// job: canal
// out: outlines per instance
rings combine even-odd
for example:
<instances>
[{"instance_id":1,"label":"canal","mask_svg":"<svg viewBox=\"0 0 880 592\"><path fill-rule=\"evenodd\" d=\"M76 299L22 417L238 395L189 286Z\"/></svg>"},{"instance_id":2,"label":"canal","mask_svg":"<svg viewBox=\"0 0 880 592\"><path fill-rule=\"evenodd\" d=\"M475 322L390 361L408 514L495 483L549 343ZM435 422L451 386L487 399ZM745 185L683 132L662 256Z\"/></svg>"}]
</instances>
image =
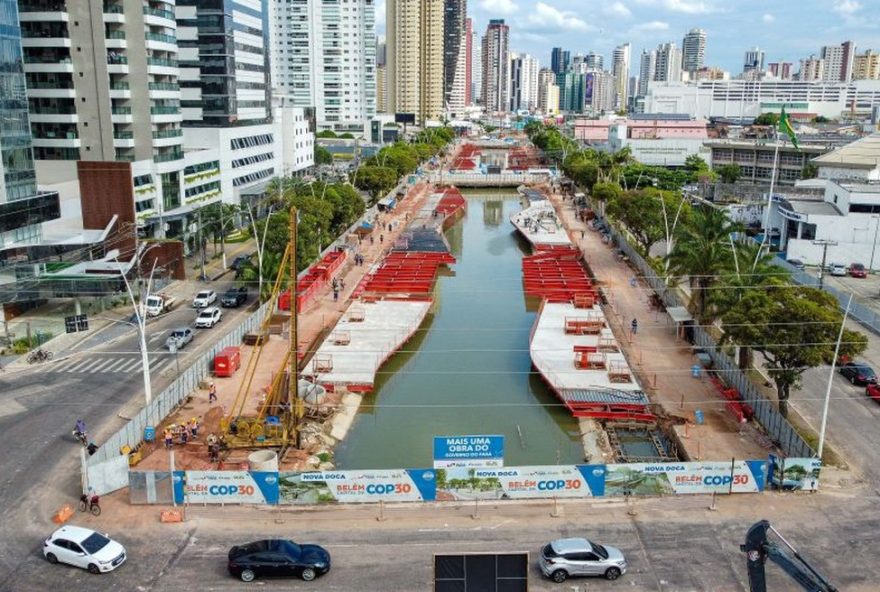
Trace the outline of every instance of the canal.
<instances>
[{"instance_id":1,"label":"canal","mask_svg":"<svg viewBox=\"0 0 880 592\"><path fill-rule=\"evenodd\" d=\"M458 263L438 279L433 310L415 336L379 371L374 392L366 396L347 438L336 447L336 466L341 469L411 468L432 466L432 439L434 435L504 434L506 466L569 463L584 461L576 423L532 369L528 348L529 334L536 315L536 303L525 299L522 288L521 258L529 249L510 223L509 216L522 208L515 192L495 193L465 193L468 209L466 216L445 233Z\"/></svg>"}]
</instances>

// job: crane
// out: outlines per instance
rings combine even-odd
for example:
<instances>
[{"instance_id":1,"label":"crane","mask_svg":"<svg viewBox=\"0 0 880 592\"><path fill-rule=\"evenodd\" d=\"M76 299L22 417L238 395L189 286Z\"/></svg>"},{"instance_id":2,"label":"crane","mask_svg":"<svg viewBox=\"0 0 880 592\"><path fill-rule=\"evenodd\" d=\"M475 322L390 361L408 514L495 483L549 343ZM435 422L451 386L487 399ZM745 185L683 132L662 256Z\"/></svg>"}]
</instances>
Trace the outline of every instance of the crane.
<instances>
[{"instance_id":1,"label":"crane","mask_svg":"<svg viewBox=\"0 0 880 592\"><path fill-rule=\"evenodd\" d=\"M805 559L767 520L761 520L750 527L746 535L745 544L740 546L740 550L746 553L749 584L751 592L767 592L766 583L765 564L768 558L775 563L787 574L799 584L808 592L838 592L836 587L831 584L814 568ZM777 536L783 545L768 540L767 531L770 530Z\"/></svg>"}]
</instances>

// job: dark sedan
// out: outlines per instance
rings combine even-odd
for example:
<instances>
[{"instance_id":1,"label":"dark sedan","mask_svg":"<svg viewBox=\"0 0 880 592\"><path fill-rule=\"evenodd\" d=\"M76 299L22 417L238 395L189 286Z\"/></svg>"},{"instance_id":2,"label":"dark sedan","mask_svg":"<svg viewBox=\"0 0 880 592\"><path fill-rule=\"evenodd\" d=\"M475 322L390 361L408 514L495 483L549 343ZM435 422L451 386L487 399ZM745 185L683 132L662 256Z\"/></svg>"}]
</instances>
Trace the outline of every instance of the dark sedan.
<instances>
[{"instance_id":1,"label":"dark sedan","mask_svg":"<svg viewBox=\"0 0 880 592\"><path fill-rule=\"evenodd\" d=\"M228 569L230 574L246 582L251 582L257 577L300 577L306 581L311 581L330 570L330 553L325 549L317 545L309 544L298 544L292 541L274 539L272 540L263 540L232 547L228 555Z\"/></svg>"},{"instance_id":2,"label":"dark sedan","mask_svg":"<svg viewBox=\"0 0 880 592\"><path fill-rule=\"evenodd\" d=\"M843 377L849 380L852 384L865 385L877 382L877 376L871 367L863 363L853 362L847 362L840 367L840 372Z\"/></svg>"}]
</instances>

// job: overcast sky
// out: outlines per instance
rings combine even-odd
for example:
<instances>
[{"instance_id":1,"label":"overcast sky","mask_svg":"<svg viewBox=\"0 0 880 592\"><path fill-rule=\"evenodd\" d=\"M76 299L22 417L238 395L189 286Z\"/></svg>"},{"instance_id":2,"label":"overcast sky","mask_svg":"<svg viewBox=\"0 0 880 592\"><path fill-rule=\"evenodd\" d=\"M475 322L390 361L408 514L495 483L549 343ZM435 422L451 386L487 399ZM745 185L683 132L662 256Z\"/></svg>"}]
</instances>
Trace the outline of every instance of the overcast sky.
<instances>
[{"instance_id":1,"label":"overcast sky","mask_svg":"<svg viewBox=\"0 0 880 592\"><path fill-rule=\"evenodd\" d=\"M680 47L684 33L697 26L707 31L706 65L717 66L736 74L742 71L743 53L755 44L766 51L767 61L796 61L819 51L820 46L840 43L845 40L854 40L860 51L870 48L880 50L880 0L701 0L468 0L468 13L475 21L476 28L482 35L490 18L504 18L511 28L510 50L533 54L543 66L549 67L551 47L560 46L575 53L586 53L592 50L604 55L608 69L613 47L626 42L632 43L632 62L638 65L638 56L644 48L654 48L661 43L673 41ZM385 29L385 0L379 0L377 6L377 28L381 35Z\"/></svg>"}]
</instances>

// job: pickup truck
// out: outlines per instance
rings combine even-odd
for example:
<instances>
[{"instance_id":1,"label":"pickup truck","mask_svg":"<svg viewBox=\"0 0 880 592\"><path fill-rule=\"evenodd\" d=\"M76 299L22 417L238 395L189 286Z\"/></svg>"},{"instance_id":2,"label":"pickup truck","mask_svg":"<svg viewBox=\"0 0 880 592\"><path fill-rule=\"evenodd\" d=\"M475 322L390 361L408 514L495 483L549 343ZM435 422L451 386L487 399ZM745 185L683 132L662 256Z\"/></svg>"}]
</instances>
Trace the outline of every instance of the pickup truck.
<instances>
[{"instance_id":1,"label":"pickup truck","mask_svg":"<svg viewBox=\"0 0 880 592\"><path fill-rule=\"evenodd\" d=\"M221 305L224 307L236 308L247 301L248 291L247 287L231 288L224 293L221 299Z\"/></svg>"},{"instance_id":2,"label":"pickup truck","mask_svg":"<svg viewBox=\"0 0 880 592\"><path fill-rule=\"evenodd\" d=\"M146 314L151 317L155 317L165 313L173 309L177 302L176 298L165 296L164 294L147 296L146 305Z\"/></svg>"}]
</instances>

